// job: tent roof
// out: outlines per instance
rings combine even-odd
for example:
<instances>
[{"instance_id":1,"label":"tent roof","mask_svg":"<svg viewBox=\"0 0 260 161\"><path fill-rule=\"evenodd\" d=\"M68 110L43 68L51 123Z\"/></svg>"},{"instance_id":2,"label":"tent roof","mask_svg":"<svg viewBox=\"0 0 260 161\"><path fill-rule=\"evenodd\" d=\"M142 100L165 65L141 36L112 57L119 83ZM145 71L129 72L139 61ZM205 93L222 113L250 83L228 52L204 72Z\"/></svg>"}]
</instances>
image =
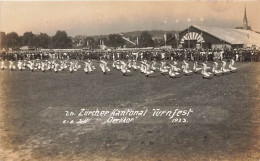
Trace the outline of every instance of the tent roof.
<instances>
[{"instance_id":1,"label":"tent roof","mask_svg":"<svg viewBox=\"0 0 260 161\"><path fill-rule=\"evenodd\" d=\"M260 34L250 30L237 29L229 28L225 28L213 27L199 26L193 25L193 27L194 27L222 40L227 42L231 44L236 44L255 45L260 45Z\"/></svg>"},{"instance_id":2,"label":"tent roof","mask_svg":"<svg viewBox=\"0 0 260 161\"><path fill-rule=\"evenodd\" d=\"M27 46L23 46L19 49L24 50L28 50L31 49Z\"/></svg>"}]
</instances>

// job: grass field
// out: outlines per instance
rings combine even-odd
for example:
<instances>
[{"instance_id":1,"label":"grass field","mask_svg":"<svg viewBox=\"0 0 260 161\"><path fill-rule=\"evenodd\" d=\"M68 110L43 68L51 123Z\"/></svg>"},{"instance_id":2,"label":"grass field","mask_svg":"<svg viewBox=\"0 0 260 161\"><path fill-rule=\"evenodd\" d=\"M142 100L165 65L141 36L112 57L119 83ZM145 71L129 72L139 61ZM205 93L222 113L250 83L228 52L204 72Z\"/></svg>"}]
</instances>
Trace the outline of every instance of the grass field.
<instances>
[{"instance_id":1,"label":"grass field","mask_svg":"<svg viewBox=\"0 0 260 161\"><path fill-rule=\"evenodd\" d=\"M0 97L1 108L0 113L0 134L1 138L0 145L0 160L83 160L152 160L156 161L181 160L260 160L260 127L260 92L260 63L236 63L239 72L213 78L212 80L203 79L200 74L173 79L156 73L151 77L147 78L139 72L133 71L130 76L123 76L119 71L113 70L104 76L99 69L87 75L83 71L74 73L62 72L56 74L52 72L8 71L0 71L1 92ZM127 124L110 124L104 123L108 117L91 117L87 124L77 125L62 124L65 118L65 111L79 111L82 107L91 110L100 109L98 110L129 109L140 110L149 109L147 116L138 118L134 122ZM188 123L173 123L166 117L151 117L152 109L172 110L177 108L182 110L191 108L193 112L188 118Z\"/></svg>"}]
</instances>

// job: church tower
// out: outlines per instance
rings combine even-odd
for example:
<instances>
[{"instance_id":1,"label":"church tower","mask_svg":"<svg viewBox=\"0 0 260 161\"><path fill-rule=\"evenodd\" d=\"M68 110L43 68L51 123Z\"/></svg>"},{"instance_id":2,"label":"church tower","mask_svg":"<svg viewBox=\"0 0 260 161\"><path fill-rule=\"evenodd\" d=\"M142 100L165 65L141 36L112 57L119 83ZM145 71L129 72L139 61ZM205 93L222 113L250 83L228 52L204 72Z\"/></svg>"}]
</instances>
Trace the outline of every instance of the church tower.
<instances>
[{"instance_id":1,"label":"church tower","mask_svg":"<svg viewBox=\"0 0 260 161\"><path fill-rule=\"evenodd\" d=\"M249 30L248 22L246 12L246 6L245 8L243 22L243 29L245 30Z\"/></svg>"}]
</instances>

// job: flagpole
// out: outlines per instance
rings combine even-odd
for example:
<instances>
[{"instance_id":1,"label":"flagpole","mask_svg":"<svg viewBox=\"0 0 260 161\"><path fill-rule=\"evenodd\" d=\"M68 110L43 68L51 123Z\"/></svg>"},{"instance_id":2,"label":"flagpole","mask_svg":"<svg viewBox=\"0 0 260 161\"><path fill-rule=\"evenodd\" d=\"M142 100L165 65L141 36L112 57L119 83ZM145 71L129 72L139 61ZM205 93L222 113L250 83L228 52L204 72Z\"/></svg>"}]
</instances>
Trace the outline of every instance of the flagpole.
<instances>
[{"instance_id":1,"label":"flagpole","mask_svg":"<svg viewBox=\"0 0 260 161\"><path fill-rule=\"evenodd\" d=\"M164 35L165 42L165 46L166 48L166 44L167 36L165 31L165 37Z\"/></svg>"},{"instance_id":2,"label":"flagpole","mask_svg":"<svg viewBox=\"0 0 260 161\"><path fill-rule=\"evenodd\" d=\"M190 42L188 38L188 49L190 49ZM190 30L190 25L188 28L188 35L190 33L189 28Z\"/></svg>"},{"instance_id":3,"label":"flagpole","mask_svg":"<svg viewBox=\"0 0 260 161\"><path fill-rule=\"evenodd\" d=\"M177 25L177 29L176 41L177 45L176 48L178 48L178 40L179 38L178 39L177 36L179 37L178 33L178 18L176 21Z\"/></svg>"},{"instance_id":4,"label":"flagpole","mask_svg":"<svg viewBox=\"0 0 260 161\"><path fill-rule=\"evenodd\" d=\"M200 18L201 24L201 26L204 20L204 18L202 17ZM202 45L203 42L201 40L201 49L204 47L202 46L203 44ZM201 30L201 38L202 36L202 28Z\"/></svg>"},{"instance_id":5,"label":"flagpole","mask_svg":"<svg viewBox=\"0 0 260 161\"><path fill-rule=\"evenodd\" d=\"M0 50L2 50L2 44L1 46L2 42L2 38L1 35L3 34L0 34Z\"/></svg>"},{"instance_id":6,"label":"flagpole","mask_svg":"<svg viewBox=\"0 0 260 161\"><path fill-rule=\"evenodd\" d=\"M203 48L202 44L202 40L201 43L201 48ZM201 38L202 36L202 29L201 31Z\"/></svg>"},{"instance_id":7,"label":"flagpole","mask_svg":"<svg viewBox=\"0 0 260 161\"><path fill-rule=\"evenodd\" d=\"M188 38L188 49L190 49L190 40ZM188 35L190 32L190 24L189 22L188 30ZM189 18L188 17L187 21L190 22L192 20Z\"/></svg>"}]
</instances>

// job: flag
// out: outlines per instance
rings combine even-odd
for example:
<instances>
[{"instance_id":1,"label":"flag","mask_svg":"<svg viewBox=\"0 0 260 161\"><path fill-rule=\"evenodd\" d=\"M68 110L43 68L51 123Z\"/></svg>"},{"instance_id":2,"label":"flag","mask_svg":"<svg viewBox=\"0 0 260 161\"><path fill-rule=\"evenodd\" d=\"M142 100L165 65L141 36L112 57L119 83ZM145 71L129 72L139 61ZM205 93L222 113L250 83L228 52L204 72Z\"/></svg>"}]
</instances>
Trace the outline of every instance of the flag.
<instances>
[{"instance_id":1,"label":"flag","mask_svg":"<svg viewBox=\"0 0 260 161\"><path fill-rule=\"evenodd\" d=\"M165 31L164 37L165 43L167 39L167 37L166 33Z\"/></svg>"},{"instance_id":2,"label":"flag","mask_svg":"<svg viewBox=\"0 0 260 161\"><path fill-rule=\"evenodd\" d=\"M200 21L204 21L204 18L202 17L201 16Z\"/></svg>"},{"instance_id":3,"label":"flag","mask_svg":"<svg viewBox=\"0 0 260 161\"><path fill-rule=\"evenodd\" d=\"M180 21L177 19L176 22L177 23Z\"/></svg>"},{"instance_id":4,"label":"flag","mask_svg":"<svg viewBox=\"0 0 260 161\"><path fill-rule=\"evenodd\" d=\"M179 40L179 34L177 32L175 35L176 40Z\"/></svg>"},{"instance_id":5,"label":"flag","mask_svg":"<svg viewBox=\"0 0 260 161\"><path fill-rule=\"evenodd\" d=\"M189 18L186 20L189 22L192 20Z\"/></svg>"}]
</instances>

